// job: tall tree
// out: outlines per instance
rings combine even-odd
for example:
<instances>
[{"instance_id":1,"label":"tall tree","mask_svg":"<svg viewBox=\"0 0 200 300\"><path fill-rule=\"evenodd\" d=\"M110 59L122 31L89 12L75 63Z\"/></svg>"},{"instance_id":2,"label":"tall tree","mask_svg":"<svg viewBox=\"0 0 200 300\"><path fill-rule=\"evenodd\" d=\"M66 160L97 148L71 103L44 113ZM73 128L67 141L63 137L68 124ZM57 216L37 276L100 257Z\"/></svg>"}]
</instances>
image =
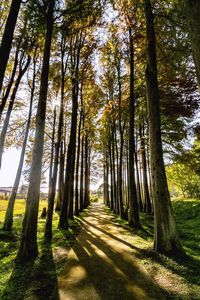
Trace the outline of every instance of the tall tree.
<instances>
[{"instance_id":1,"label":"tall tree","mask_svg":"<svg viewBox=\"0 0 200 300\"><path fill-rule=\"evenodd\" d=\"M44 48L42 69L40 87L40 91L37 111L36 120L36 128L34 146L33 151L32 162L28 192L26 203L25 215L23 222L22 234L19 251L17 256L18 260L22 262L26 260L30 260L35 258L38 254L37 237L37 225L39 204L40 188L41 175L42 161L44 138L46 107L48 87L48 82L49 66L51 45L53 28L54 20L53 16L54 12L55 0L50 0L47 2L46 23L46 28L45 43Z\"/></svg>"},{"instance_id":2,"label":"tall tree","mask_svg":"<svg viewBox=\"0 0 200 300\"><path fill-rule=\"evenodd\" d=\"M160 118L160 103L157 74L157 66L156 45L154 25L154 17L152 12L151 1L149 0L145 0L144 5L146 24L147 50L147 64L146 73L147 95L147 101L150 136L150 143L151 167L153 183L153 194L154 202L155 224L154 247L158 252L165 253L176 253L176 251L181 250L181 246L177 232L169 193L167 183L163 158Z\"/></svg>"},{"instance_id":3,"label":"tall tree","mask_svg":"<svg viewBox=\"0 0 200 300\"><path fill-rule=\"evenodd\" d=\"M134 131L135 125L134 123L135 119L135 104L134 83L134 50L133 31L132 33L133 29L130 25L129 30L129 38L130 60L130 90L129 111L129 224L135 226L139 226L139 219L138 206L137 195L135 179L135 158L134 160L135 152L135 140L134 135L135 129Z\"/></svg>"}]
</instances>

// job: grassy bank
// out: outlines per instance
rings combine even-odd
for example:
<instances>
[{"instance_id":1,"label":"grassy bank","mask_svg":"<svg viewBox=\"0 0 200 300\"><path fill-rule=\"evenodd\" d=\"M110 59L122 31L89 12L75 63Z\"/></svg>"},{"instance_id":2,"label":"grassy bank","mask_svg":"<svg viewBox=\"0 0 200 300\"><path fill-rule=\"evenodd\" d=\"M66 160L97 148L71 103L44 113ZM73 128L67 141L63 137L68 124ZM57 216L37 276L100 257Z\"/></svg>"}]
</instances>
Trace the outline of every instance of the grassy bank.
<instances>
[{"instance_id":1,"label":"grassy bank","mask_svg":"<svg viewBox=\"0 0 200 300\"><path fill-rule=\"evenodd\" d=\"M0 300L10 300L14 299L18 300L25 299L52 299L56 299L57 295L57 277L64 265L67 254L74 242L75 238L79 231L79 226L77 221L70 221L70 231L63 231L57 230L58 218L59 218L58 213L54 214L53 227L53 240L52 244L45 243L43 238L44 232L45 220L39 217L38 229L38 242L40 255L34 263L30 263L23 266L15 264L15 259L19 245L21 227L25 205L24 200L17 200L15 207L14 224L12 232L5 232L0 228ZM6 200L0 200L0 226L2 229L7 202ZM47 206L47 201L40 201L40 211L39 216L43 207Z\"/></svg>"},{"instance_id":2,"label":"grassy bank","mask_svg":"<svg viewBox=\"0 0 200 300\"><path fill-rule=\"evenodd\" d=\"M176 217L178 231L180 236L185 253L185 255L181 257L180 256L169 258L152 251L153 243L153 217L142 214L139 216L141 217L142 229L136 230L131 229L126 222L116 218L115 221L119 226L120 232L129 243L133 246L135 254L141 261L157 284L166 295L167 299L194 300L200 299L200 218L200 201L192 199L189 200L179 199L173 201L173 205Z\"/></svg>"}]
</instances>

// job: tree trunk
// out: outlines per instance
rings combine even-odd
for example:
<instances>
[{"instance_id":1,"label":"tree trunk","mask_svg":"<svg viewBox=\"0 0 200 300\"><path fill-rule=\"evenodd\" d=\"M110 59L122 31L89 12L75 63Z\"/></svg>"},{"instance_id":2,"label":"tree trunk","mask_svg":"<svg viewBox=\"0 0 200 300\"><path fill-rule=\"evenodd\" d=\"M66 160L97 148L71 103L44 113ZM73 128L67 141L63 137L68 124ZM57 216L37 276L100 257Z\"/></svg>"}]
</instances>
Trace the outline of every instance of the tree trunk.
<instances>
[{"instance_id":1,"label":"tree trunk","mask_svg":"<svg viewBox=\"0 0 200 300\"><path fill-rule=\"evenodd\" d=\"M80 180L80 212L84 211L83 210L84 194L84 137L82 132L81 143L81 163ZM84 128L84 115L82 112L82 128Z\"/></svg>"},{"instance_id":2,"label":"tree trunk","mask_svg":"<svg viewBox=\"0 0 200 300\"><path fill-rule=\"evenodd\" d=\"M112 158L112 162L113 176L113 196L114 212L117 214L119 214L119 209L117 196L117 192L116 177L116 172L115 161L116 163L115 154L115 128L114 124L111 127L111 143L112 155L111 153ZM114 121L112 122L114 123Z\"/></svg>"},{"instance_id":3,"label":"tree trunk","mask_svg":"<svg viewBox=\"0 0 200 300\"><path fill-rule=\"evenodd\" d=\"M55 136L55 132L56 116L56 109L55 107L53 114L53 127L51 139L51 148L50 159L49 176L49 191L51 188L52 180L53 168L54 154Z\"/></svg>"},{"instance_id":4,"label":"tree trunk","mask_svg":"<svg viewBox=\"0 0 200 300\"><path fill-rule=\"evenodd\" d=\"M143 211L143 205L141 195L140 177L139 174L139 168L138 163L139 165L138 159L137 144L136 142L135 162L135 167L137 183L136 190L137 188L137 196L140 213L141 212Z\"/></svg>"},{"instance_id":5,"label":"tree trunk","mask_svg":"<svg viewBox=\"0 0 200 300\"><path fill-rule=\"evenodd\" d=\"M64 196L64 171L65 159L65 155L63 152L63 140L62 142L63 134L63 129L64 109L64 105L65 85L65 77L67 65L67 60L64 64L65 46L65 41L64 36L62 36L61 45L61 58L62 56L61 63L61 95L60 106L59 125L59 133L58 140L59 138L60 160L59 176L58 185L58 192L56 206L55 210L60 212L61 207L61 203ZM66 133L66 129L64 135L65 138Z\"/></svg>"},{"instance_id":6,"label":"tree trunk","mask_svg":"<svg viewBox=\"0 0 200 300\"><path fill-rule=\"evenodd\" d=\"M8 17L6 23L4 32L2 38L0 49L0 62L1 60L0 67L0 94L2 87L5 73L12 45L13 37L19 11L20 10L21 0L12 0Z\"/></svg>"},{"instance_id":7,"label":"tree trunk","mask_svg":"<svg viewBox=\"0 0 200 300\"><path fill-rule=\"evenodd\" d=\"M124 218L123 196L122 178L123 166L123 156L124 138L124 126L122 126L121 106L122 91L121 80L121 70L120 61L117 67L118 89L119 87L118 97L118 101L119 101L118 105L119 113L118 112L119 118L119 133L120 139L119 154L119 158L118 177L118 193L119 209L120 217L123 218Z\"/></svg>"},{"instance_id":8,"label":"tree trunk","mask_svg":"<svg viewBox=\"0 0 200 300\"><path fill-rule=\"evenodd\" d=\"M48 196L48 206L46 223L45 232L45 238L51 240L52 238L52 222L53 218L54 202L55 197L56 193L57 179L58 168L59 162L59 156L61 141L62 136L63 116L63 102L61 97L61 104L59 117L58 130L57 137L57 141L55 144L55 153L53 171L51 181L51 183ZM54 119L55 121L56 119L56 113Z\"/></svg>"},{"instance_id":9,"label":"tree trunk","mask_svg":"<svg viewBox=\"0 0 200 300\"><path fill-rule=\"evenodd\" d=\"M20 181L22 172L25 154L29 131L31 121L32 111L33 97L34 99L35 83L36 74L35 70L36 66L36 62L34 60L33 78L32 83L31 94L29 110L27 122L25 132L22 148L18 167L16 175L14 184L13 186L11 195L8 202L4 224L4 230L11 230L13 222L13 213L15 201Z\"/></svg>"},{"instance_id":10,"label":"tree trunk","mask_svg":"<svg viewBox=\"0 0 200 300\"><path fill-rule=\"evenodd\" d=\"M65 158L65 154L63 152L63 142L61 142L60 151L59 171L58 189L58 193L57 198L55 210L58 211L60 211L61 210L62 200L64 196L64 176Z\"/></svg>"},{"instance_id":11,"label":"tree trunk","mask_svg":"<svg viewBox=\"0 0 200 300\"><path fill-rule=\"evenodd\" d=\"M89 146L88 135L86 131L85 142L85 187L84 204L84 208L88 208L86 207L88 206L90 201L89 196Z\"/></svg>"},{"instance_id":12,"label":"tree trunk","mask_svg":"<svg viewBox=\"0 0 200 300\"><path fill-rule=\"evenodd\" d=\"M77 151L76 168L76 173L75 180L76 178L75 195L75 215L78 215L79 213L79 168L80 154L81 138L81 120L82 122L81 112L80 115L79 125L78 132L78 144Z\"/></svg>"},{"instance_id":13,"label":"tree trunk","mask_svg":"<svg viewBox=\"0 0 200 300\"><path fill-rule=\"evenodd\" d=\"M9 124L10 118L15 100L18 89L22 78L25 73L26 72L31 60L30 56L28 56L27 61L24 67L20 66L19 74L16 81L15 86L12 93L8 108L6 115L5 121L4 122L3 127L0 138L0 169L2 164L2 159L4 147L6 135Z\"/></svg>"},{"instance_id":14,"label":"tree trunk","mask_svg":"<svg viewBox=\"0 0 200 300\"><path fill-rule=\"evenodd\" d=\"M73 219L73 207L74 185L74 176L75 164L76 142L77 121L78 99L78 84L76 79L72 79L72 113L71 122L70 137L67 154L66 172L65 176L64 197L61 209L60 219L59 224L59 228L65 229L69 226L68 225L67 217Z\"/></svg>"},{"instance_id":15,"label":"tree trunk","mask_svg":"<svg viewBox=\"0 0 200 300\"><path fill-rule=\"evenodd\" d=\"M36 128L35 137L32 160L32 164L31 168L29 186L26 204L25 214L23 222L22 234L20 246L17 257L19 261L24 262L24 261L34 259L38 255L37 236L37 226L39 203L42 160L43 153L44 135L45 126L46 108L48 85L49 64L50 58L50 53L52 36L53 26L54 21L53 16L54 7L55 3L54 0L49 0L48 4L48 8L46 20L47 28L46 32L43 59L39 99L36 117Z\"/></svg>"},{"instance_id":16,"label":"tree trunk","mask_svg":"<svg viewBox=\"0 0 200 300\"><path fill-rule=\"evenodd\" d=\"M111 198L110 207L113 211L114 207L114 194L113 179L113 170L112 157L111 142L111 138L109 135L109 142L108 146L109 156L110 174L110 182Z\"/></svg>"},{"instance_id":17,"label":"tree trunk","mask_svg":"<svg viewBox=\"0 0 200 300\"><path fill-rule=\"evenodd\" d=\"M130 225L133 226L138 227L139 225L139 219L138 206L137 195L135 179L135 164L134 160L135 152L135 142L134 133L135 111L135 105L134 84L134 52L133 39L132 28L129 28L129 32L130 54L130 93L129 114L129 211L128 220Z\"/></svg>"},{"instance_id":18,"label":"tree trunk","mask_svg":"<svg viewBox=\"0 0 200 300\"><path fill-rule=\"evenodd\" d=\"M109 194L108 176L109 169L108 162L107 151L105 148L104 153L104 200L105 206L106 204L109 208L110 207Z\"/></svg>"},{"instance_id":19,"label":"tree trunk","mask_svg":"<svg viewBox=\"0 0 200 300\"><path fill-rule=\"evenodd\" d=\"M160 116L160 103L158 86L157 75L157 64L156 51L155 36L153 15L150 0L144 0L146 23L147 45L147 67L146 72L147 94L147 100L148 116L150 128L150 150L152 169L153 188L154 196L155 221L154 224L155 228L154 245L155 250L159 252L168 254L171 253L177 253L177 250L181 249L180 241L178 236L169 193L167 183L163 158L161 135Z\"/></svg>"},{"instance_id":20,"label":"tree trunk","mask_svg":"<svg viewBox=\"0 0 200 300\"><path fill-rule=\"evenodd\" d=\"M147 176L147 170L146 157L145 142L144 131L142 135L142 127L140 126L139 130L141 142L141 151L142 165L143 183L144 198L145 208L145 212L148 214L150 214L152 211L150 198L149 193L148 183Z\"/></svg>"}]
</instances>

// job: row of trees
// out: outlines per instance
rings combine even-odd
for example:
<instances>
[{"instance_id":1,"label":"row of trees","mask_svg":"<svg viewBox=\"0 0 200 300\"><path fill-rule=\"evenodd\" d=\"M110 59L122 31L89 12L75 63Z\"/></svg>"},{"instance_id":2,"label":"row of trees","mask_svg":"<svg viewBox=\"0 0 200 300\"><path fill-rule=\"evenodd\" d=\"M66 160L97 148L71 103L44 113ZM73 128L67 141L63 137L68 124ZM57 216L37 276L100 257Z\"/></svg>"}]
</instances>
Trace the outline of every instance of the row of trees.
<instances>
[{"instance_id":1,"label":"row of trees","mask_svg":"<svg viewBox=\"0 0 200 300\"><path fill-rule=\"evenodd\" d=\"M198 107L198 92L193 67L191 67L191 54L188 50L189 44L184 17L184 7L174 1L168 4L159 1L154 8L155 12L153 15L150 1L141 1L133 6L124 1L117 1L116 8L119 12L120 21L110 27L110 38L104 48L103 59L106 69L103 80L107 89L107 101L102 118L102 131L104 162L104 202L123 218L128 218L129 224L135 226L140 226L139 219L139 210L148 213L154 213L155 227L154 247L158 252L171 253L181 251L181 247L176 228L167 183L163 159L163 148L170 159L180 159L184 150L184 140L191 125L190 123ZM177 25L180 18L184 24ZM162 130L163 146L161 139Z\"/></svg>"},{"instance_id":2,"label":"row of trees","mask_svg":"<svg viewBox=\"0 0 200 300\"><path fill-rule=\"evenodd\" d=\"M154 246L157 251L167 253L182 250L176 229L165 173L161 133L164 147L170 156L183 148L183 140L187 135L188 124L198 107L197 87L188 46L187 26L183 17L184 7L182 1L154 1L153 8L150 0L132 1L115 1L107 4L113 15L112 25L103 16L104 1L91 0L62 2L57 0L32 0L27 3L17 0L2 4L0 60L0 95L1 99L0 110L2 126L0 140L0 165L5 146L12 145L13 135L17 133L17 142L21 149L21 155L12 194L9 200L4 225L5 231L12 228L14 204L26 155L27 168L26 172L29 184L21 241L18 256L19 261L30 260L38 255L37 240L37 226L41 179L45 170L49 168L49 184L47 216L45 230L45 238L51 241L55 194L58 186L56 210L60 210L59 229L68 229L68 219L83 210L89 203L92 151L102 152L104 169L104 198L106 203L123 218L127 217L131 226L140 226L139 210L155 214L155 241ZM199 66L194 24L198 27L198 17L192 18L193 9L197 12L197 0L193 6L186 10L197 72ZM102 26L103 34L108 37L99 43L99 39L102 35L96 28ZM25 122L19 110L24 110ZM184 2L186 9L189 1Z\"/></svg>"},{"instance_id":3,"label":"row of trees","mask_svg":"<svg viewBox=\"0 0 200 300\"><path fill-rule=\"evenodd\" d=\"M8 230L12 229L14 203L21 176L25 154L27 152L27 162L28 166L27 174L29 186L26 202L26 208L22 230L22 237L18 257L20 261L28 260L37 256L38 252L37 245L37 225L41 177L44 169L49 165L49 184L47 216L45 230L45 239L52 239L52 222L56 189L58 184L58 193L56 209L60 211L59 229L68 229L68 218L73 218L74 213L77 214L89 204L89 193L91 150L91 145L93 137L93 117L97 112L98 106L95 102L100 93L100 89L95 81L95 75L92 69L91 62L93 49L96 42L93 33L95 26L100 16L102 6L96 1L86 1L84 4L69 2L67 7L57 1L31 1L23 5L18 17L19 22L13 44L2 91L2 113L7 109L6 116L2 115L1 152L2 157L6 139L9 135L8 129L11 113L15 113L12 119L17 124L17 112L12 110L17 100L16 96L19 86L25 89L29 85L30 97L29 111L23 140L20 161L12 193L9 200L3 229ZM22 80L24 73L28 75L28 80ZM33 111L33 104L36 108L36 116L32 115ZM4 34L11 25L6 23ZM28 92L24 91L25 95L23 98L28 96ZM12 94L8 104L10 90ZM39 100L36 105L35 100L37 96ZM26 147L34 149L30 152ZM10 14L13 8L11 4ZM24 104L18 103L18 107Z\"/></svg>"}]
</instances>

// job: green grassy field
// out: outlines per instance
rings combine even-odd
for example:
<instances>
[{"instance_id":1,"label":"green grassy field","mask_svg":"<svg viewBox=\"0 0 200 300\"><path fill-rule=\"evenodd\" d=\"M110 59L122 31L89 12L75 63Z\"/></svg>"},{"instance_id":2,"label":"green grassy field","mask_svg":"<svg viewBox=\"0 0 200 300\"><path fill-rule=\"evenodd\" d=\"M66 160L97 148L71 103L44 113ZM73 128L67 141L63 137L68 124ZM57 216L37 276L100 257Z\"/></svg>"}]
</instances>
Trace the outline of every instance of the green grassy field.
<instances>
[{"instance_id":1,"label":"green grassy field","mask_svg":"<svg viewBox=\"0 0 200 300\"><path fill-rule=\"evenodd\" d=\"M200 300L200 200L190 199L191 200L177 199L173 201L173 203L179 235L186 255L173 257L169 258L163 255L159 254L152 250L153 246L153 217L140 214L142 228L137 230L130 228L127 223L117 217L115 221L117 222L120 227L127 230L122 233L127 241L132 244L135 250L135 254L145 266L148 271L154 280L167 297L167 299L192 300Z\"/></svg>"},{"instance_id":2,"label":"green grassy field","mask_svg":"<svg viewBox=\"0 0 200 300\"><path fill-rule=\"evenodd\" d=\"M179 234L186 254L181 257L175 257L169 258L163 255L156 253L152 250L153 242L153 216L140 215L142 225L141 229L136 230L129 227L126 221L114 216L114 222L118 225L120 232L123 236L124 240L132 244L135 254L144 265L157 284L165 294L167 299L194 300L200 299L200 214L200 201L196 200L188 200L178 199L173 202ZM39 217L38 231L39 257L35 262L21 266L16 265L14 260L16 256L19 243L22 221L24 210L24 200L17 200L15 208L14 226L12 232L5 232L0 228L0 300L27 299L33 295L39 297L36 299L49 299L52 294L54 295L52 299L57 299L54 294L57 284L57 276L61 272L65 262L67 253L74 243L76 237L80 230L79 219L75 217L75 220L70 222L70 231L61 231L57 229L59 215L55 212L53 223L53 239L52 244L45 244L43 240L45 221ZM0 199L0 227L2 227L7 201ZM40 214L43 207L47 205L46 201L40 201Z\"/></svg>"},{"instance_id":3,"label":"green grassy field","mask_svg":"<svg viewBox=\"0 0 200 300\"><path fill-rule=\"evenodd\" d=\"M57 213L54 214L53 227L53 236L54 236L52 244L45 243L43 238L44 232L45 220L40 218L41 211L43 207L47 206L47 201L40 201L40 207L38 229L38 240L39 252L40 254L37 260L33 263L28 263L23 266L15 264L15 259L19 245L21 227L25 205L24 200L16 200L13 229L12 232L4 232L2 229L5 212L7 204L7 200L0 200L0 279L0 300L10 300L14 299L19 300L30 297L33 295L38 297L38 299L49 299L56 290L57 277L65 262L62 255L60 253L66 254L74 243L75 237L78 233L80 228L77 221L70 221L70 231L62 231L57 229L58 219L59 217Z\"/></svg>"}]
</instances>

